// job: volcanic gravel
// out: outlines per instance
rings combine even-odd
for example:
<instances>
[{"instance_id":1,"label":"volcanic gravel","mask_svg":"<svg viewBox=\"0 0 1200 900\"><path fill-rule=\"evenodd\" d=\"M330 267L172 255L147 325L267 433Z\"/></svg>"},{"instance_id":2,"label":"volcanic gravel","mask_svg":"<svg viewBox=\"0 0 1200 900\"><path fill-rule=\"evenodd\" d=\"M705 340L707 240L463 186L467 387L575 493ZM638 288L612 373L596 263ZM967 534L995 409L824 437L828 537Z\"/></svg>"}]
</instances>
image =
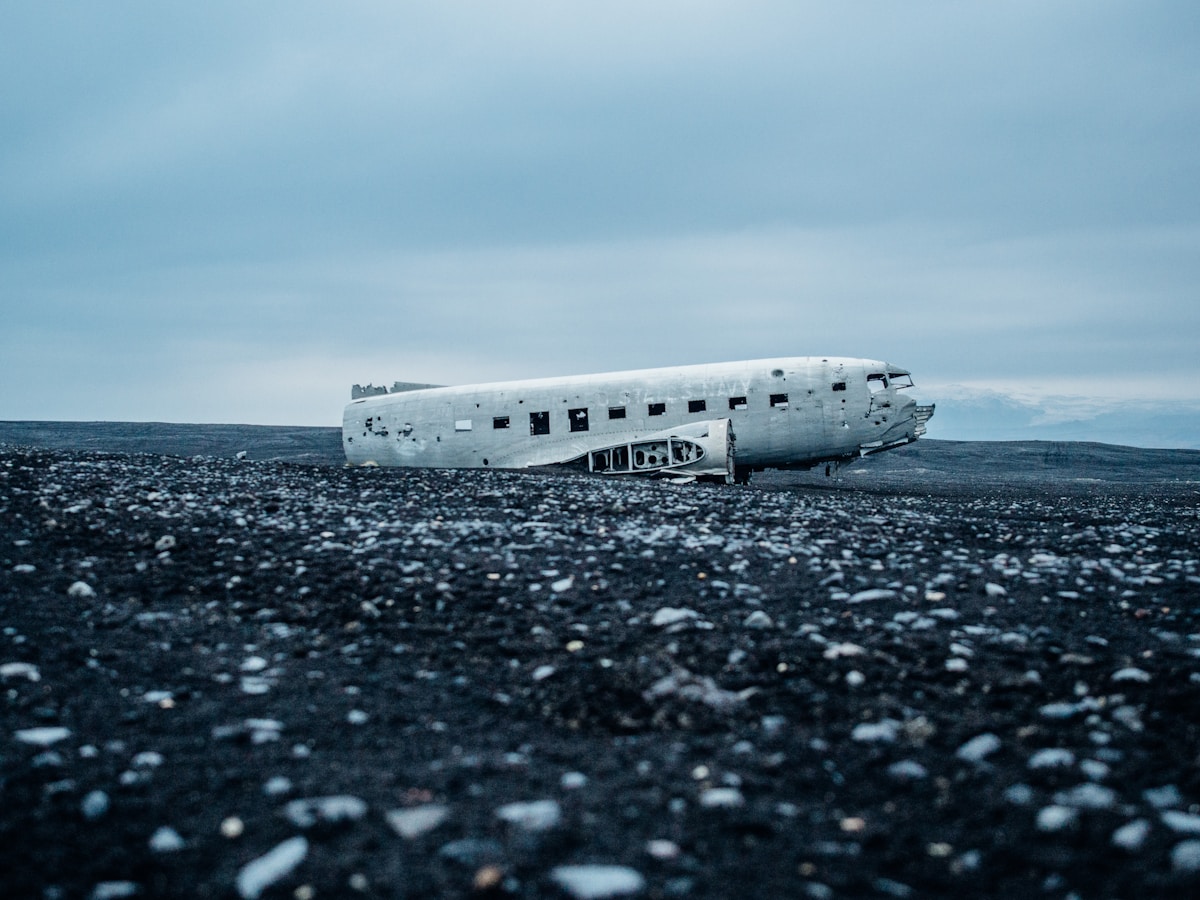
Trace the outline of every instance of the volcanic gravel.
<instances>
[{"instance_id":1,"label":"volcanic gravel","mask_svg":"<svg viewBox=\"0 0 1200 900\"><path fill-rule=\"evenodd\" d=\"M1196 896L1200 889L1200 502L1195 483L1106 493L1102 482L1070 491L970 487L937 493L847 486L733 487L488 471L390 470L0 447L0 883L5 897L659 897Z\"/></svg>"}]
</instances>

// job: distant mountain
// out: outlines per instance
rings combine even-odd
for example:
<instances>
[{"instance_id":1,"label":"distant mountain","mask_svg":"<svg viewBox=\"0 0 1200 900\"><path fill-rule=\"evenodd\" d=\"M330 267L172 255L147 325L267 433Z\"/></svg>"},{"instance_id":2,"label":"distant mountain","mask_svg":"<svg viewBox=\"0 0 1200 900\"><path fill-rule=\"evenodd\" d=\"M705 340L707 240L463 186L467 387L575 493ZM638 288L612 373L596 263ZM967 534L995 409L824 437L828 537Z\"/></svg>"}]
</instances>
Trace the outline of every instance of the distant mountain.
<instances>
[{"instance_id":1,"label":"distant mountain","mask_svg":"<svg viewBox=\"0 0 1200 900\"><path fill-rule=\"evenodd\" d=\"M936 401L937 410L928 427L928 437L956 441L1084 441L1147 448L1200 449L1200 401L1117 400L1071 397L1019 398L997 392L955 387L944 391L944 396L922 396L922 402Z\"/></svg>"}]
</instances>

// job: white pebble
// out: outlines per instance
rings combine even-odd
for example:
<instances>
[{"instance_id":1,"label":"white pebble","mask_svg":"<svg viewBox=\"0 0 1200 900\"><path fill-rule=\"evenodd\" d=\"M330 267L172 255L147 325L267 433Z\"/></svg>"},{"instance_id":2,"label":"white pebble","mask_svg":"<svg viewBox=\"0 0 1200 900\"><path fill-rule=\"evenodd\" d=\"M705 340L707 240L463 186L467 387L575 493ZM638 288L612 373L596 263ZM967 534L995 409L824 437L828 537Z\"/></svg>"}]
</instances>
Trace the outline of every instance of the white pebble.
<instances>
[{"instance_id":1,"label":"white pebble","mask_svg":"<svg viewBox=\"0 0 1200 900\"><path fill-rule=\"evenodd\" d=\"M263 787L264 793L268 796L278 796L289 793L292 789L293 785L291 780L285 776L275 776L267 780Z\"/></svg>"},{"instance_id":2,"label":"white pebble","mask_svg":"<svg viewBox=\"0 0 1200 900\"><path fill-rule=\"evenodd\" d=\"M896 591L888 589L870 589L862 591L856 593L847 598L845 602L851 604L896 598Z\"/></svg>"},{"instance_id":3,"label":"white pebble","mask_svg":"<svg viewBox=\"0 0 1200 900\"><path fill-rule=\"evenodd\" d=\"M1116 804L1116 793L1110 788L1091 783L1085 783L1065 791L1057 792L1054 797L1055 803L1065 806L1084 809L1110 809Z\"/></svg>"},{"instance_id":4,"label":"white pebble","mask_svg":"<svg viewBox=\"0 0 1200 900\"><path fill-rule=\"evenodd\" d=\"M1173 810L1169 810L1161 812L1161 818L1164 824L1174 832L1187 834L1200 834L1200 815Z\"/></svg>"},{"instance_id":5,"label":"white pebble","mask_svg":"<svg viewBox=\"0 0 1200 900\"><path fill-rule=\"evenodd\" d=\"M40 673L38 667L32 664L24 662L14 662L0 665L0 678L13 678L22 677L32 682L36 682L40 680Z\"/></svg>"},{"instance_id":6,"label":"white pebble","mask_svg":"<svg viewBox=\"0 0 1200 900\"><path fill-rule=\"evenodd\" d=\"M985 586L985 590L986 596L993 599L1007 596L1008 592L1003 586L989 581Z\"/></svg>"},{"instance_id":7,"label":"white pebble","mask_svg":"<svg viewBox=\"0 0 1200 900\"><path fill-rule=\"evenodd\" d=\"M740 791L735 788L710 788L702 793L700 797L700 805L705 808L735 808L744 805L744 798Z\"/></svg>"},{"instance_id":8,"label":"white pebble","mask_svg":"<svg viewBox=\"0 0 1200 900\"><path fill-rule=\"evenodd\" d=\"M893 720L886 719L876 723L861 723L855 726L850 737L855 741L866 742L894 743L897 738L898 730L898 723Z\"/></svg>"},{"instance_id":9,"label":"white pebble","mask_svg":"<svg viewBox=\"0 0 1200 900\"><path fill-rule=\"evenodd\" d=\"M1164 809L1183 804L1183 798L1177 786L1172 783L1158 788L1145 789L1142 793L1143 799L1157 809Z\"/></svg>"},{"instance_id":10,"label":"white pebble","mask_svg":"<svg viewBox=\"0 0 1200 900\"><path fill-rule=\"evenodd\" d=\"M553 675L556 671L556 667L548 664L537 667L532 674L532 678L535 682L544 680Z\"/></svg>"},{"instance_id":11,"label":"white pebble","mask_svg":"<svg viewBox=\"0 0 1200 900\"><path fill-rule=\"evenodd\" d=\"M526 802L517 802L504 805L496 810L497 818L530 832L541 832L557 827L561 821L561 810L558 803L552 799Z\"/></svg>"},{"instance_id":12,"label":"white pebble","mask_svg":"<svg viewBox=\"0 0 1200 900\"><path fill-rule=\"evenodd\" d=\"M1075 756L1072 751L1062 748L1048 748L1037 751L1029 759L1027 765L1029 769L1038 769L1074 766Z\"/></svg>"},{"instance_id":13,"label":"white pebble","mask_svg":"<svg viewBox=\"0 0 1200 900\"><path fill-rule=\"evenodd\" d=\"M403 838L411 840L431 831L443 823L449 817L449 808L441 804L427 804L417 807L388 811L385 817L394 831Z\"/></svg>"},{"instance_id":14,"label":"white pebble","mask_svg":"<svg viewBox=\"0 0 1200 900\"><path fill-rule=\"evenodd\" d=\"M1140 850L1149 834L1151 826L1147 819L1136 819L1117 829L1112 835L1111 842L1116 847L1132 852Z\"/></svg>"},{"instance_id":15,"label":"white pebble","mask_svg":"<svg viewBox=\"0 0 1200 900\"><path fill-rule=\"evenodd\" d=\"M569 894L578 900L603 900L603 898L627 896L641 892L645 886L645 880L641 874L628 867L613 865L573 865L556 867L551 873L552 879Z\"/></svg>"},{"instance_id":16,"label":"white pebble","mask_svg":"<svg viewBox=\"0 0 1200 900\"><path fill-rule=\"evenodd\" d=\"M1171 854L1172 866L1175 871L1188 874L1200 872L1200 840L1187 840L1176 845L1172 850Z\"/></svg>"},{"instance_id":17,"label":"white pebble","mask_svg":"<svg viewBox=\"0 0 1200 900\"><path fill-rule=\"evenodd\" d=\"M88 599L93 598L97 595L95 591L88 583L81 581L77 581L69 586L67 593L69 597L80 599Z\"/></svg>"},{"instance_id":18,"label":"white pebble","mask_svg":"<svg viewBox=\"0 0 1200 900\"><path fill-rule=\"evenodd\" d=\"M298 828L310 828L318 822L333 823L360 820L365 816L367 809L366 803L357 797L346 795L333 795L323 797L299 799L289 802L285 808L285 816Z\"/></svg>"},{"instance_id":19,"label":"white pebble","mask_svg":"<svg viewBox=\"0 0 1200 900\"><path fill-rule=\"evenodd\" d=\"M149 840L149 848L155 852L163 853L176 852L184 848L185 843L177 831L167 825L156 830Z\"/></svg>"},{"instance_id":20,"label":"white pebble","mask_svg":"<svg viewBox=\"0 0 1200 900\"><path fill-rule=\"evenodd\" d=\"M997 751L1001 745L999 737L991 733L984 733L973 738L957 749L956 756L963 761L975 763L982 763L987 756Z\"/></svg>"},{"instance_id":21,"label":"white pebble","mask_svg":"<svg viewBox=\"0 0 1200 900\"><path fill-rule=\"evenodd\" d=\"M70 736L70 730L64 727L56 726L47 726L20 730L14 733L15 739L22 743L43 747L48 747Z\"/></svg>"},{"instance_id":22,"label":"white pebble","mask_svg":"<svg viewBox=\"0 0 1200 900\"><path fill-rule=\"evenodd\" d=\"M136 896L141 892L138 883L127 881L107 881L97 883L89 895L89 900L118 900Z\"/></svg>"},{"instance_id":23,"label":"white pebble","mask_svg":"<svg viewBox=\"0 0 1200 900\"><path fill-rule=\"evenodd\" d=\"M774 623L770 616L761 610L755 610L743 621L743 627L754 629L764 629L772 627Z\"/></svg>"},{"instance_id":24,"label":"white pebble","mask_svg":"<svg viewBox=\"0 0 1200 900\"><path fill-rule=\"evenodd\" d=\"M1071 827L1077 822L1078 816L1077 810L1071 807L1059 805L1052 805L1042 808L1038 813L1036 819L1037 828L1041 831L1048 832L1057 832Z\"/></svg>"},{"instance_id":25,"label":"white pebble","mask_svg":"<svg viewBox=\"0 0 1200 900\"><path fill-rule=\"evenodd\" d=\"M1117 671L1110 677L1113 682L1119 682L1148 683L1151 679L1150 674L1142 669L1134 667L1128 667Z\"/></svg>"},{"instance_id":26,"label":"white pebble","mask_svg":"<svg viewBox=\"0 0 1200 900\"><path fill-rule=\"evenodd\" d=\"M84 797L81 803L81 812L86 819L93 821L101 817L108 811L110 804L108 795L100 790L93 790Z\"/></svg>"},{"instance_id":27,"label":"white pebble","mask_svg":"<svg viewBox=\"0 0 1200 900\"><path fill-rule=\"evenodd\" d=\"M927 777L928 771L923 765L913 760L901 760L890 765L887 771L889 776L895 779L904 781L922 779Z\"/></svg>"},{"instance_id":28,"label":"white pebble","mask_svg":"<svg viewBox=\"0 0 1200 900\"><path fill-rule=\"evenodd\" d=\"M284 841L266 854L250 862L239 871L237 878L237 891L246 900L256 900L264 890L290 874L305 858L308 852L308 842L304 837L298 836Z\"/></svg>"},{"instance_id":29,"label":"white pebble","mask_svg":"<svg viewBox=\"0 0 1200 900\"><path fill-rule=\"evenodd\" d=\"M663 860L672 860L676 858L680 855L680 848L675 842L664 839L655 839L647 842L646 849L648 854L656 859Z\"/></svg>"},{"instance_id":30,"label":"white pebble","mask_svg":"<svg viewBox=\"0 0 1200 900\"><path fill-rule=\"evenodd\" d=\"M698 614L693 610L686 608L662 607L655 612L651 619L651 625L657 627L665 627L685 621L698 618Z\"/></svg>"},{"instance_id":31,"label":"white pebble","mask_svg":"<svg viewBox=\"0 0 1200 900\"><path fill-rule=\"evenodd\" d=\"M369 720L369 716L365 711L354 709L347 714L347 723L354 725L360 725L364 724Z\"/></svg>"},{"instance_id":32,"label":"white pebble","mask_svg":"<svg viewBox=\"0 0 1200 900\"><path fill-rule=\"evenodd\" d=\"M582 773L575 771L564 773L560 779L560 786L565 789L572 790L584 787L588 782L587 776Z\"/></svg>"}]
</instances>

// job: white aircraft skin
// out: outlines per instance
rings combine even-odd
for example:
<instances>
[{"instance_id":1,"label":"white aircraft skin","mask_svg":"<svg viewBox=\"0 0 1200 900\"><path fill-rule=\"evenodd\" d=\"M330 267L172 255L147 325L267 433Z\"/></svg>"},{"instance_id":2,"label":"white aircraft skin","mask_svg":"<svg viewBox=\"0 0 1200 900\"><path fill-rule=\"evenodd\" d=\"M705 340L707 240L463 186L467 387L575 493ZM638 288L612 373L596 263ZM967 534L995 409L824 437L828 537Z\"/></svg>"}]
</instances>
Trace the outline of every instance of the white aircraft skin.
<instances>
[{"instance_id":1,"label":"white aircraft skin","mask_svg":"<svg viewBox=\"0 0 1200 900\"><path fill-rule=\"evenodd\" d=\"M699 476L731 481L766 468L808 468L821 463L853 459L917 440L933 410L899 394L913 383L908 371L881 361L850 358L792 357L410 390L358 398L345 407L342 444L349 464L389 466L512 469L570 463L595 471L663 475L687 481Z\"/></svg>"}]
</instances>

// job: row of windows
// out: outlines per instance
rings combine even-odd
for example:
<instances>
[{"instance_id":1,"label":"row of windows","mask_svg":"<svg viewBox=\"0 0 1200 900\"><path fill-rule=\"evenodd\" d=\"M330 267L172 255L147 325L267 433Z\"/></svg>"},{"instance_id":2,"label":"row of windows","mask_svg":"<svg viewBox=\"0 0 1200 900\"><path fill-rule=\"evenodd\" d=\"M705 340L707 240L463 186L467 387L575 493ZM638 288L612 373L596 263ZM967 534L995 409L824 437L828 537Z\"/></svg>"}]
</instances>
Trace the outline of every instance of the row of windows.
<instances>
[{"instance_id":1,"label":"row of windows","mask_svg":"<svg viewBox=\"0 0 1200 900\"><path fill-rule=\"evenodd\" d=\"M550 411L529 412L530 435L550 434ZM587 408L568 409L568 419L571 432L585 432L589 430L589 412ZM775 408L787 408L789 402L787 393L770 394L770 407ZM748 409L747 397L742 396L728 398L728 406L730 410L739 411ZM652 417L666 415L666 402L654 402L647 405L647 414ZM614 420L627 418L626 406L614 406L608 408L608 420ZM688 400L688 413L707 412L707 400ZM511 428L511 419L507 415L493 417L493 428L498 430Z\"/></svg>"}]
</instances>

